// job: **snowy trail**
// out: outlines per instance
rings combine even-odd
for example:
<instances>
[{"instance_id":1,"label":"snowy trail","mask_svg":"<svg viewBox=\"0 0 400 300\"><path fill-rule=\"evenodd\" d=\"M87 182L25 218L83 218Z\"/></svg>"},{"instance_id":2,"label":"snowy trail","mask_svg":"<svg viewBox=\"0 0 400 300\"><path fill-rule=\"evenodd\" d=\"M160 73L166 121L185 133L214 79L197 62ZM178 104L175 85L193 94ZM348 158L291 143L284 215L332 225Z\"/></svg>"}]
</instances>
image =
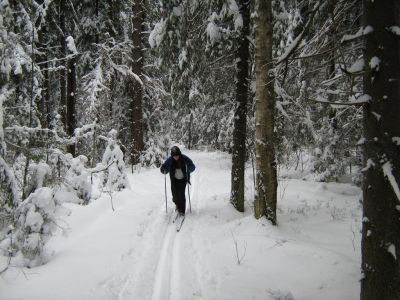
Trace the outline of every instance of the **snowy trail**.
<instances>
[{"instance_id":1,"label":"snowy trail","mask_svg":"<svg viewBox=\"0 0 400 300\"><path fill-rule=\"evenodd\" d=\"M59 232L45 247L51 258L48 263L34 269L24 269L12 268L0 277L0 298L7 300L73 300L238 300L249 299L262 300L285 299L330 300L343 299L354 300L359 298L359 227L361 216L358 204L360 189L353 186L330 183L318 183L287 178L285 187L286 191L279 200L279 226L275 227L262 219L256 221L252 215L253 182L248 173L246 191L246 208L244 213L237 212L229 202L231 161L229 155L218 152L185 151L197 166L191 178L190 195L192 210L191 214L188 201L185 221L180 232L176 232L176 225L172 223L173 215L169 178L167 178L168 214L165 210L164 178L156 168L144 168L128 176L132 188L113 194L115 211L111 211L109 195L103 195L86 206L67 203L66 207L72 211L71 215L59 221L68 224L68 237ZM241 264L237 264L237 255L244 256Z\"/></svg>"},{"instance_id":2,"label":"snowy trail","mask_svg":"<svg viewBox=\"0 0 400 300\"><path fill-rule=\"evenodd\" d=\"M175 238L173 226L169 224L162 244L160 256L158 261L154 283L153 292L151 298L153 300L169 299L170 288L171 274L171 260L170 258L173 252L173 247Z\"/></svg>"},{"instance_id":3,"label":"snowy trail","mask_svg":"<svg viewBox=\"0 0 400 300\"><path fill-rule=\"evenodd\" d=\"M176 232L178 219L174 224L170 221L162 242L161 253L158 261L152 296L151 300L162 300L169 299L174 300L185 299L189 299L187 294L183 293L185 291L183 287L193 285L193 280L198 281L196 275L193 279L193 274L188 274L195 270L195 266L191 265L188 265L187 255L191 247L181 241L192 237L192 221L191 215L196 212L196 208L192 206L192 214L190 212L190 208L189 199L187 199L187 210L185 222L180 232ZM195 174L192 177L192 183L190 191L190 197L191 199L199 197L198 192L197 179L199 176L199 169L197 169Z\"/></svg>"},{"instance_id":4,"label":"snowy trail","mask_svg":"<svg viewBox=\"0 0 400 300\"><path fill-rule=\"evenodd\" d=\"M157 266L157 259L153 258L160 258L163 254L164 243L168 234L168 228L166 225L170 222L171 216L171 211L166 216L164 209L160 208L153 222L148 225L147 231L143 237L149 242L145 243L141 251L142 255L138 263L131 266L130 275L124 283L118 295L118 300L131 299L133 294L135 299L147 299L151 296L152 288L151 282L154 280L153 276Z\"/></svg>"},{"instance_id":5,"label":"snowy trail","mask_svg":"<svg viewBox=\"0 0 400 300\"><path fill-rule=\"evenodd\" d=\"M192 183L189 188L190 192L190 199L196 200L192 204L192 213L190 213L190 208L189 199L187 199L187 211L185 221L180 232L176 232L176 223L172 222L172 211L169 212L170 216L164 230L162 235L152 237L149 239L155 239L160 238L157 248L158 252L149 254L150 256L157 257L154 277L150 300L162 300L169 299L173 300L188 299L200 299L201 294L199 257L197 256L197 252L194 248L194 234L193 229L198 226L196 216L199 216L201 193L201 185L203 181L201 167L198 167L192 177ZM143 289L137 290L131 293L137 298L144 296ZM148 270L155 266L143 265L142 268ZM136 286L146 286L145 283L136 282ZM128 284L132 284L136 280L130 280ZM159 213L158 218L163 218ZM135 278L141 278L138 274ZM149 258L144 261L150 262ZM150 278L142 279L142 281Z\"/></svg>"}]
</instances>

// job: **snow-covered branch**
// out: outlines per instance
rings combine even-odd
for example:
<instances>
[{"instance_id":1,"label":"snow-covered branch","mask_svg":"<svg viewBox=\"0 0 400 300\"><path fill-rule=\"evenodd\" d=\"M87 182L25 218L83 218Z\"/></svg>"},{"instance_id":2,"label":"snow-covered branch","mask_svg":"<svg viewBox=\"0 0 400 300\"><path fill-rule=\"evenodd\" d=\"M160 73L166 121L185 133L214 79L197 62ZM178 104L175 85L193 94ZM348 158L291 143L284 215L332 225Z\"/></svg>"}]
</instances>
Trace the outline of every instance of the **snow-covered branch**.
<instances>
[{"instance_id":1,"label":"snow-covered branch","mask_svg":"<svg viewBox=\"0 0 400 300\"><path fill-rule=\"evenodd\" d=\"M284 54L279 57L276 62L276 65L278 65L284 61L288 59L288 58L298 47L303 38L310 28L315 15L318 10L321 3L318 1L314 6L313 10L309 19L304 27L303 31L301 32L289 46L286 50Z\"/></svg>"}]
</instances>

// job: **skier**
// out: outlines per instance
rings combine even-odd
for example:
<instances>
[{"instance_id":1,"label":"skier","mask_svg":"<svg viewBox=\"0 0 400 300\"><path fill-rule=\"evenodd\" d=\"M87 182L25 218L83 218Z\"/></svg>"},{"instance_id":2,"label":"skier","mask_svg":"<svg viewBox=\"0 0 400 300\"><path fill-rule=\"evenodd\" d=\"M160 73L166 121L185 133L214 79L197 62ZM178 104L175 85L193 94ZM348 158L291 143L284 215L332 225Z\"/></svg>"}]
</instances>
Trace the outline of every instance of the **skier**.
<instances>
[{"instance_id":1,"label":"skier","mask_svg":"<svg viewBox=\"0 0 400 300\"><path fill-rule=\"evenodd\" d=\"M185 189L188 182L190 185L190 173L195 170L195 166L190 158L180 152L182 151L176 146L173 146L170 151L170 156L162 165L160 169L161 173L165 174L170 173L171 186L171 190L174 202L179 215L184 216L185 214L186 206Z\"/></svg>"}]
</instances>

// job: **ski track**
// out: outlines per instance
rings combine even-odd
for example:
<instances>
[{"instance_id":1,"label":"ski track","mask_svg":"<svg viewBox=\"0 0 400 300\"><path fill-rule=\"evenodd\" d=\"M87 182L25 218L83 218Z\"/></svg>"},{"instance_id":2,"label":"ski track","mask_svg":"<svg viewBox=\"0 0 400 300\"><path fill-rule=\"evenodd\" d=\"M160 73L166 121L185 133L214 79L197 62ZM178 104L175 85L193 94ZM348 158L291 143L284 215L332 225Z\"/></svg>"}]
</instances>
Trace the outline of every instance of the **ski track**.
<instances>
[{"instance_id":1,"label":"ski track","mask_svg":"<svg viewBox=\"0 0 400 300\"><path fill-rule=\"evenodd\" d=\"M202 181L201 172L198 167L192 177L192 184L190 187L190 199L196 199L196 205L192 207L192 213L190 213L190 205L188 199L186 217L180 232L176 232L176 222L172 224L172 217L169 222L160 247L160 251L155 274L152 294L150 299L155 300L165 300L167 299L174 300L198 299L202 296L199 277L200 270L199 259L194 246L194 237L193 230L196 224L194 224L198 211L200 203L200 192L198 180ZM178 218L177 222L181 221Z\"/></svg>"},{"instance_id":2,"label":"ski track","mask_svg":"<svg viewBox=\"0 0 400 300\"><path fill-rule=\"evenodd\" d=\"M166 224L170 223L171 210L166 216L164 207L160 207L158 214L154 217L153 221L146 225L148 226L143 234L150 242L146 243L143 248L135 251L136 253L139 252L139 258L130 267L131 269L129 274L122 284L122 286L118 294L118 300L133 299L150 299L151 293L152 292L150 283L154 281L154 275L157 265L157 259L162 253L160 250L166 235L167 228Z\"/></svg>"},{"instance_id":3,"label":"ski track","mask_svg":"<svg viewBox=\"0 0 400 300\"><path fill-rule=\"evenodd\" d=\"M193 216L197 212L197 207L192 207L192 215L190 209L188 198L185 220L180 231L176 232L177 225L180 221L179 219L174 223L170 222L165 234L161 249L161 254L158 261L156 274L153 289L152 300L162 300L169 299L173 300L188 299L194 299L196 295L201 295L201 291L196 291L189 295L187 293L193 290L193 282L198 286L198 268L194 267L194 262L189 259L193 252L193 230L192 226ZM197 169L197 174L192 177L192 184L190 187L190 199L197 198L198 192L197 177L200 175ZM188 253L190 250L192 253Z\"/></svg>"},{"instance_id":4,"label":"ski track","mask_svg":"<svg viewBox=\"0 0 400 300\"><path fill-rule=\"evenodd\" d=\"M203 299L203 281L209 282L213 278L208 274L201 274L202 266L202 254L198 251L201 241L196 237L203 232L201 228L204 221L202 217L203 204L202 199L203 195L202 186L206 186L202 172L201 167L197 167L191 178L193 182L190 186L190 198L192 202L192 212L190 213L189 198L187 202L186 217L181 230L177 232L176 225L173 221L174 214L171 204L170 193L168 189L168 214L166 215L164 206L161 207L146 220L143 225L145 229L143 235L146 244L129 250L126 256L130 256L126 274L118 274L118 278L114 277L108 280L108 285L114 288L114 293L118 300L139 299L164 300L196 300ZM115 281L118 281L118 288L114 287Z\"/></svg>"}]
</instances>

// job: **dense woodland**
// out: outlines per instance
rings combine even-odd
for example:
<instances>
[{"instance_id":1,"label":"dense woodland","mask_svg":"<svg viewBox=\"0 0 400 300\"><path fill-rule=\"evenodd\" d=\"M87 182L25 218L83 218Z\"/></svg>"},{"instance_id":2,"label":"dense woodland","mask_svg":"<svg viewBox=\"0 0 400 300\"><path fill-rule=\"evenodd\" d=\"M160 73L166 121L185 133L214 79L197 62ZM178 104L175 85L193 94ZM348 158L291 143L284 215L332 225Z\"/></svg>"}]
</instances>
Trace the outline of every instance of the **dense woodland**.
<instances>
[{"instance_id":1,"label":"dense woodland","mask_svg":"<svg viewBox=\"0 0 400 300\"><path fill-rule=\"evenodd\" d=\"M84 205L91 202L92 175L101 175L101 187L108 193L127 187L123 171L127 166L134 172L137 166L159 166L173 143L183 144L190 149L217 150L232 153L231 203L240 211L244 210L244 169L253 166L255 174L256 198L252 198L255 218L266 217L276 226L276 191L281 165L302 169L304 156L311 160L313 179L319 181L337 181L345 175L363 187L363 222L361 299L400 299L400 231L399 210L400 192L400 127L397 119L400 114L400 3L395 0L380 1L316 0L203 0L110 0L106 1L48 0L0 0L0 242L2 254L10 257L23 256L30 267L42 264L41 250L56 224L53 218L54 212L65 199Z\"/></svg>"}]
</instances>

